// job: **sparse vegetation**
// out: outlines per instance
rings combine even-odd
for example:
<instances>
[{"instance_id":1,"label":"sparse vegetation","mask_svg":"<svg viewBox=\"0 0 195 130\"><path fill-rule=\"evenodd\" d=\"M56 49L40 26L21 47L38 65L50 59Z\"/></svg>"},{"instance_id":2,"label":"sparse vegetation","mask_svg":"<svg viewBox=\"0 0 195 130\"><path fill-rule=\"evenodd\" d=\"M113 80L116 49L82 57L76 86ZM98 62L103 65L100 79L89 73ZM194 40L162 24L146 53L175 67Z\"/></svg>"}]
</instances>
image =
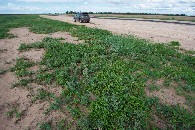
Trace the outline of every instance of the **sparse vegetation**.
<instances>
[{"instance_id":1,"label":"sparse vegetation","mask_svg":"<svg viewBox=\"0 0 195 130\"><path fill-rule=\"evenodd\" d=\"M177 41L171 41L170 44L172 46L181 46L181 44Z\"/></svg>"},{"instance_id":2,"label":"sparse vegetation","mask_svg":"<svg viewBox=\"0 0 195 130\"><path fill-rule=\"evenodd\" d=\"M4 74L6 71L7 70L2 69L4 70L0 70L0 75Z\"/></svg>"},{"instance_id":3,"label":"sparse vegetation","mask_svg":"<svg viewBox=\"0 0 195 130\"><path fill-rule=\"evenodd\" d=\"M17 109L19 105L18 103L13 103L15 104L7 104L7 106L9 109L8 113L7 111L6 114L7 116L11 118L13 118L15 115L15 118L20 118L21 117L21 113L19 113Z\"/></svg>"},{"instance_id":4,"label":"sparse vegetation","mask_svg":"<svg viewBox=\"0 0 195 130\"><path fill-rule=\"evenodd\" d=\"M152 91L156 90L159 91L160 90L160 86L157 86L153 84L152 83L149 87L149 90Z\"/></svg>"},{"instance_id":5,"label":"sparse vegetation","mask_svg":"<svg viewBox=\"0 0 195 130\"><path fill-rule=\"evenodd\" d=\"M33 101L33 102L37 100L49 100L54 97L54 94L50 92L49 93L46 89L45 91L42 87L42 89L37 89L37 93L38 91L37 95L34 96Z\"/></svg>"},{"instance_id":6,"label":"sparse vegetation","mask_svg":"<svg viewBox=\"0 0 195 130\"><path fill-rule=\"evenodd\" d=\"M178 48L163 44L158 43L152 44L145 40L139 39L133 36L125 35L114 35L108 31L95 28L89 28L82 26L40 18L35 15L26 15L16 17L14 26L10 23L9 27L28 26L30 30L36 33L51 33L57 31L68 31L74 36L85 41L85 44L61 43L58 39L47 37L41 41L29 44L21 44L18 51L27 51L33 48L44 48L46 51L40 63L46 69L41 69L37 72L28 74L26 68L32 67L35 63L23 57L17 60L16 64L9 71L16 71L17 75L22 77L32 75L34 76L19 80L20 81L12 86L25 86L33 82L44 85L51 86L54 84L63 89L59 97L54 96L49 92L43 89L38 89L38 93L33 100L40 100L54 98L45 112L45 115L55 110L62 112L65 108L69 113L76 120L78 129L154 129L159 127L152 123L154 114L167 123L165 129L194 129L194 119L195 115L186 110L179 105L175 106L169 106L161 102L156 98L149 98L145 93L146 82L150 79L153 83L159 79L164 79L164 85L169 87L172 80L178 84L177 87L185 93L194 93L195 75L195 60L194 56L178 52ZM52 122L40 124L40 129L53 129ZM66 121L57 122L56 128L69 128ZM151 84L148 89L155 90L159 90L159 87ZM83 109L89 110L89 112L84 112ZM1 38L6 38L2 33ZM97 99L92 99L92 94ZM193 104L191 109L194 111ZM27 17L29 19L24 22Z\"/></svg>"}]
</instances>

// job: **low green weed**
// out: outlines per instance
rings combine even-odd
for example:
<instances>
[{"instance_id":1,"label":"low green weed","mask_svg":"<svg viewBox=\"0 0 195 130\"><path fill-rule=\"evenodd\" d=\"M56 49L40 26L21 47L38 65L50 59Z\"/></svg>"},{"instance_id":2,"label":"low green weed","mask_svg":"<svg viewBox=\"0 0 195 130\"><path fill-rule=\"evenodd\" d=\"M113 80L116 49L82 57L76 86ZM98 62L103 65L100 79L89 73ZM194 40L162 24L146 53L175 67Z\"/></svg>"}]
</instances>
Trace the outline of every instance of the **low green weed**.
<instances>
[{"instance_id":1,"label":"low green weed","mask_svg":"<svg viewBox=\"0 0 195 130\"><path fill-rule=\"evenodd\" d=\"M42 73L34 75L36 76L35 81L36 79L37 83L42 84L51 84L53 82L54 78L54 73L49 73L45 72L47 73Z\"/></svg>"},{"instance_id":2,"label":"low green weed","mask_svg":"<svg viewBox=\"0 0 195 130\"><path fill-rule=\"evenodd\" d=\"M195 53L195 51L187 51L186 49L185 53L188 54L194 55Z\"/></svg>"},{"instance_id":3,"label":"low green weed","mask_svg":"<svg viewBox=\"0 0 195 130\"><path fill-rule=\"evenodd\" d=\"M172 46L181 46L181 44L177 41L171 41L170 44Z\"/></svg>"},{"instance_id":4,"label":"low green weed","mask_svg":"<svg viewBox=\"0 0 195 130\"><path fill-rule=\"evenodd\" d=\"M48 91L43 89L42 87L41 89L37 89L37 93L38 92L35 96L34 95L33 102L37 100L48 100L49 102L50 99L54 98L54 94L50 92L48 92Z\"/></svg>"},{"instance_id":5,"label":"low green weed","mask_svg":"<svg viewBox=\"0 0 195 130\"><path fill-rule=\"evenodd\" d=\"M19 105L20 104L16 103L14 104L7 104L7 107L10 107L10 110L7 112L6 113L7 116L12 118L15 114L15 118L20 118L21 117L21 113L19 113L17 109Z\"/></svg>"},{"instance_id":6,"label":"low green weed","mask_svg":"<svg viewBox=\"0 0 195 130\"><path fill-rule=\"evenodd\" d=\"M59 130L70 129L71 128L71 124L70 122L69 124L67 119L63 119L63 117L60 121L56 122L56 128Z\"/></svg>"},{"instance_id":7,"label":"low green weed","mask_svg":"<svg viewBox=\"0 0 195 130\"><path fill-rule=\"evenodd\" d=\"M20 52L25 51L27 51L31 49L32 48L38 49L43 48L44 48L44 43L42 42L34 42L36 43L32 43L28 44L22 43L18 49Z\"/></svg>"},{"instance_id":8,"label":"low green weed","mask_svg":"<svg viewBox=\"0 0 195 130\"><path fill-rule=\"evenodd\" d=\"M25 69L20 69L22 70L18 70L14 73L18 76L21 77L28 76L30 76L35 73L32 71L28 71Z\"/></svg>"},{"instance_id":9,"label":"low green weed","mask_svg":"<svg viewBox=\"0 0 195 130\"><path fill-rule=\"evenodd\" d=\"M53 130L53 126L52 126L51 122L45 122L47 123L44 123L40 124L42 123L37 123L38 126L39 124L39 129L42 130Z\"/></svg>"},{"instance_id":10,"label":"low green weed","mask_svg":"<svg viewBox=\"0 0 195 130\"><path fill-rule=\"evenodd\" d=\"M81 110L77 107L73 108L71 106L67 106L67 110L72 114L74 118L78 118L82 116L83 115Z\"/></svg>"},{"instance_id":11,"label":"low green weed","mask_svg":"<svg viewBox=\"0 0 195 130\"><path fill-rule=\"evenodd\" d=\"M35 65L35 63L29 60L29 59L25 57L21 57L17 59L16 58L16 63L13 67L12 66L9 70L13 72L14 71L23 70L21 69L29 68Z\"/></svg>"},{"instance_id":12,"label":"low green weed","mask_svg":"<svg viewBox=\"0 0 195 130\"><path fill-rule=\"evenodd\" d=\"M65 40L65 38L61 37L56 40Z\"/></svg>"},{"instance_id":13,"label":"low green weed","mask_svg":"<svg viewBox=\"0 0 195 130\"><path fill-rule=\"evenodd\" d=\"M28 84L33 82L34 80L32 78L29 78L25 79L21 79L17 82L12 84L12 88L17 87L19 86L24 87L28 89L29 88Z\"/></svg>"},{"instance_id":14,"label":"low green weed","mask_svg":"<svg viewBox=\"0 0 195 130\"><path fill-rule=\"evenodd\" d=\"M182 110L181 110L179 105L165 106L167 105L161 104L157 104L156 109L156 114L163 119L167 120L168 124L173 128L170 129L193 129L193 126L195 125L194 118L195 116L192 112L192 114L188 112L182 107Z\"/></svg>"},{"instance_id":15,"label":"low green weed","mask_svg":"<svg viewBox=\"0 0 195 130\"><path fill-rule=\"evenodd\" d=\"M58 97L54 97L54 100L51 104L50 102L50 107L46 109L47 110L43 113L46 114L50 111L53 110L60 110L62 106L65 102L64 100Z\"/></svg>"},{"instance_id":16,"label":"low green weed","mask_svg":"<svg viewBox=\"0 0 195 130\"><path fill-rule=\"evenodd\" d=\"M0 75L4 74L7 70L2 69L1 71L0 69Z\"/></svg>"}]
</instances>

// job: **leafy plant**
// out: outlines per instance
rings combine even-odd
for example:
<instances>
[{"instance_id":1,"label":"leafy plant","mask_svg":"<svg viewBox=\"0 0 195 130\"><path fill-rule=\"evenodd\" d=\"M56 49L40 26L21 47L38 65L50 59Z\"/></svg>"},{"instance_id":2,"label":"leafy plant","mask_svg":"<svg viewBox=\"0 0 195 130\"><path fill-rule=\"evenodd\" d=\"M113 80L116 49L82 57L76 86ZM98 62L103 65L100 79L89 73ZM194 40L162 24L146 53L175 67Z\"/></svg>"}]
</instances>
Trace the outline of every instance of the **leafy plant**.
<instances>
[{"instance_id":1,"label":"leafy plant","mask_svg":"<svg viewBox=\"0 0 195 130\"><path fill-rule=\"evenodd\" d=\"M12 84L12 88L17 87L19 86L28 88L28 86L29 88L28 83L32 83L34 80L32 78L28 78L26 79L22 79L17 82Z\"/></svg>"},{"instance_id":2,"label":"leafy plant","mask_svg":"<svg viewBox=\"0 0 195 130\"><path fill-rule=\"evenodd\" d=\"M4 74L6 71L7 70L2 69L4 70L0 70L0 75Z\"/></svg>"},{"instance_id":3,"label":"leafy plant","mask_svg":"<svg viewBox=\"0 0 195 130\"><path fill-rule=\"evenodd\" d=\"M58 130L69 129L71 128L71 124L69 123L68 123L67 119L63 119L63 117L60 121L56 122L56 127Z\"/></svg>"},{"instance_id":4,"label":"leafy plant","mask_svg":"<svg viewBox=\"0 0 195 130\"><path fill-rule=\"evenodd\" d=\"M10 109L7 113L6 111L6 115L9 117L13 117L15 114L15 118L20 118L21 117L21 113L18 112L17 107L20 105L17 103L13 104L7 104L7 107L10 107Z\"/></svg>"},{"instance_id":5,"label":"leafy plant","mask_svg":"<svg viewBox=\"0 0 195 130\"><path fill-rule=\"evenodd\" d=\"M59 38L57 39L59 40L65 40L65 38L61 37Z\"/></svg>"},{"instance_id":6,"label":"leafy plant","mask_svg":"<svg viewBox=\"0 0 195 130\"><path fill-rule=\"evenodd\" d=\"M53 130L53 126L52 126L51 122L48 122L44 123L40 124L42 123L38 123L40 129L43 130Z\"/></svg>"},{"instance_id":7,"label":"leafy plant","mask_svg":"<svg viewBox=\"0 0 195 130\"><path fill-rule=\"evenodd\" d=\"M51 100L49 99L54 98L54 94L45 90L42 88L41 89L37 89L37 91L38 93L34 96L33 101L40 100L41 98L41 100L45 99L46 100Z\"/></svg>"},{"instance_id":8,"label":"leafy plant","mask_svg":"<svg viewBox=\"0 0 195 130\"><path fill-rule=\"evenodd\" d=\"M181 44L177 41L171 41L170 44L172 46L181 46Z\"/></svg>"},{"instance_id":9,"label":"leafy plant","mask_svg":"<svg viewBox=\"0 0 195 130\"><path fill-rule=\"evenodd\" d=\"M8 70L12 71L16 71L20 70L21 71L25 71L25 68L29 68L35 65L35 63L29 60L29 59L25 57L21 57L17 59L16 60L16 64Z\"/></svg>"}]
</instances>

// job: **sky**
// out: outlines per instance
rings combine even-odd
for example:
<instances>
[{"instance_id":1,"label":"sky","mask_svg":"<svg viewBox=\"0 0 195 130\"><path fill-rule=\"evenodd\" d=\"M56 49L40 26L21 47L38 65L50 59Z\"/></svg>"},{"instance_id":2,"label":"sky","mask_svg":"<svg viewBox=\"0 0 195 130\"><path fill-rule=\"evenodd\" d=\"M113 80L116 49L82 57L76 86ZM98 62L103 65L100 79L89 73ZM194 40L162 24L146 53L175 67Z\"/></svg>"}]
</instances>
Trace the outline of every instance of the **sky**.
<instances>
[{"instance_id":1,"label":"sky","mask_svg":"<svg viewBox=\"0 0 195 130\"><path fill-rule=\"evenodd\" d=\"M195 0L0 0L0 14L30 14L51 13L65 13L66 11L87 12L119 12L124 13L128 12L133 13L149 13L170 14L185 14L191 16L195 16Z\"/></svg>"}]
</instances>

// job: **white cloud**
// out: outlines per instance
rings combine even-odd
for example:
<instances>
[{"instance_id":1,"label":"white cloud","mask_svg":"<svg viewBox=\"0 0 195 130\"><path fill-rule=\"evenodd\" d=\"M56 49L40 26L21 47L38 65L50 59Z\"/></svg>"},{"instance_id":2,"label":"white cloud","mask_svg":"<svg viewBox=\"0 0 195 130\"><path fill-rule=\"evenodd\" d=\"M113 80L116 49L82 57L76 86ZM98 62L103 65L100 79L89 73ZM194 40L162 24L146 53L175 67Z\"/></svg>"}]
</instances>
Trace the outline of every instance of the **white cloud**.
<instances>
[{"instance_id":1,"label":"white cloud","mask_svg":"<svg viewBox=\"0 0 195 130\"><path fill-rule=\"evenodd\" d=\"M7 3L7 5L1 5L0 8L0 13L8 11L16 13L18 12L23 13L62 13L64 12L73 10L74 11L83 11L104 12L124 12L141 13L145 12L146 13L184 13L190 15L195 15L195 7L194 9L195 0L15 0L14 4L12 3ZM38 4L33 6L29 6L32 4L24 4L27 2L44 2L44 4ZM52 3L53 4L48 4L46 3L56 2L58 4ZM18 1L23 1L21 2L16 2ZM23 5L20 3L25 2L23 3Z\"/></svg>"},{"instance_id":2,"label":"white cloud","mask_svg":"<svg viewBox=\"0 0 195 130\"><path fill-rule=\"evenodd\" d=\"M45 3L51 2L55 3L56 2L80 2L84 0L16 0L18 1L31 2L47 2Z\"/></svg>"},{"instance_id":3,"label":"white cloud","mask_svg":"<svg viewBox=\"0 0 195 130\"><path fill-rule=\"evenodd\" d=\"M10 14L8 13L15 14L21 14L34 13L32 12L36 13L41 10L41 9L37 7L25 6L18 5L11 3L7 3L7 6L0 6L0 13L5 14L6 13Z\"/></svg>"},{"instance_id":4,"label":"white cloud","mask_svg":"<svg viewBox=\"0 0 195 130\"><path fill-rule=\"evenodd\" d=\"M166 0L147 0L147 2L151 3L149 2L154 3L164 2Z\"/></svg>"}]
</instances>

